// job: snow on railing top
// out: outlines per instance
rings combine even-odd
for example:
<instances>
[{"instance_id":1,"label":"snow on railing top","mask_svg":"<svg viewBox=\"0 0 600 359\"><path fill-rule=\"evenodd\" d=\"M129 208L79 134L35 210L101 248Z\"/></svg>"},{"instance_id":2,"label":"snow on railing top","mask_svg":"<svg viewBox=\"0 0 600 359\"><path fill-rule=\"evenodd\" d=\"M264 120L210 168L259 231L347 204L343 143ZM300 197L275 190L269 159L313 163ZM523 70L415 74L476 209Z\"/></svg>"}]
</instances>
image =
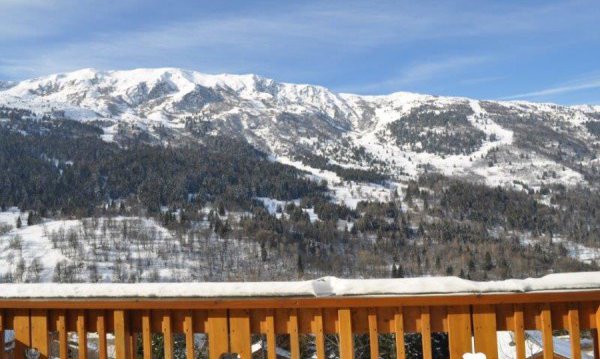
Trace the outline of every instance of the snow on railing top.
<instances>
[{"instance_id":1,"label":"snow on railing top","mask_svg":"<svg viewBox=\"0 0 600 359\"><path fill-rule=\"evenodd\" d=\"M240 282L168 283L147 283L125 284L93 283L65 284L50 283L30 284L0 284L0 299L99 298L236 298L265 297L319 297L342 296L391 296L461 294L502 293L518 293L552 291L600 290L600 272L556 273L539 278L515 279L500 281L476 282L454 277L425 277L394 279L341 279L334 277L326 277L314 280L290 282Z\"/></svg>"}]
</instances>

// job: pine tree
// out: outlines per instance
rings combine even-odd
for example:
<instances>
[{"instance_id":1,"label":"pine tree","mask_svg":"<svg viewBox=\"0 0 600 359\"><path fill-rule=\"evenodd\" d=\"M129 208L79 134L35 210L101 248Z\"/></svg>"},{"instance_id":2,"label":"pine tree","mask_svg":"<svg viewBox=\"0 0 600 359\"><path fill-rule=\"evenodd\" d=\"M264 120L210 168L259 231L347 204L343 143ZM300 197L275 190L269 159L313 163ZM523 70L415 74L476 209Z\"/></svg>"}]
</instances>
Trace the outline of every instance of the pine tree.
<instances>
[{"instance_id":1,"label":"pine tree","mask_svg":"<svg viewBox=\"0 0 600 359\"><path fill-rule=\"evenodd\" d=\"M490 271L492 268L493 270L493 263L491 255L489 252L487 252L485 253L484 262L484 270L486 271Z\"/></svg>"},{"instance_id":2,"label":"pine tree","mask_svg":"<svg viewBox=\"0 0 600 359\"><path fill-rule=\"evenodd\" d=\"M16 226L18 229L22 227L22 223L20 215L17 219L16 224Z\"/></svg>"},{"instance_id":3,"label":"pine tree","mask_svg":"<svg viewBox=\"0 0 600 359\"><path fill-rule=\"evenodd\" d=\"M297 259L297 270L298 278L302 278L304 275L304 268L302 258L300 254L298 254Z\"/></svg>"},{"instance_id":4,"label":"pine tree","mask_svg":"<svg viewBox=\"0 0 600 359\"><path fill-rule=\"evenodd\" d=\"M402 265L398 265L396 272L396 278L404 278L404 270Z\"/></svg>"}]
</instances>

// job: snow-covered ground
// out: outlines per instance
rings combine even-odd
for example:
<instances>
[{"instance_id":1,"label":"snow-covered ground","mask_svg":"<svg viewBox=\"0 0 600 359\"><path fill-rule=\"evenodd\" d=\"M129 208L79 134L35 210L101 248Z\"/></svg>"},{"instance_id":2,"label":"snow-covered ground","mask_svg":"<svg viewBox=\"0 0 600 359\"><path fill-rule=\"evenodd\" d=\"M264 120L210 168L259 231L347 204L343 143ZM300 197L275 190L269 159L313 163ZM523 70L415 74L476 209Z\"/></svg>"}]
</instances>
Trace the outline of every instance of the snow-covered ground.
<instances>
[{"instance_id":1,"label":"snow-covered ground","mask_svg":"<svg viewBox=\"0 0 600 359\"><path fill-rule=\"evenodd\" d=\"M29 268L35 259L41 266L41 271L39 275L42 280L51 280L55 265L66 258L59 250L53 248L52 244L48 238L48 233L61 228L67 229L76 225L80 222L76 220L64 221L51 221L41 224L27 226L27 213L21 213L17 208L12 208L5 212L0 212L0 224L10 225L14 228L0 237L0 261L3 265L0 266L0 275L5 275L9 273L14 273L18 266L24 265L25 269ZM20 216L22 223L22 228L16 228L16 221Z\"/></svg>"},{"instance_id":2,"label":"snow-covered ground","mask_svg":"<svg viewBox=\"0 0 600 359\"><path fill-rule=\"evenodd\" d=\"M552 242L555 244L561 244L567 249L567 253L570 257L587 264L595 263L600 265L600 247L590 247L565 239L559 235L554 235ZM530 234L523 234L520 241L524 245L532 245L539 244L543 245L547 243L537 239L533 239Z\"/></svg>"},{"instance_id":3,"label":"snow-covered ground","mask_svg":"<svg viewBox=\"0 0 600 359\"><path fill-rule=\"evenodd\" d=\"M327 181L327 186L332 197L335 203L344 204L351 209L355 209L360 201L364 201L387 202L391 201L395 194L400 192L399 184L394 182L390 182L385 186L379 184L351 181L347 181L340 177L335 172L311 167L299 161L295 161L287 157L278 157L274 159L281 163L291 166L308 173L308 177L316 182Z\"/></svg>"},{"instance_id":4,"label":"snow-covered ground","mask_svg":"<svg viewBox=\"0 0 600 359\"><path fill-rule=\"evenodd\" d=\"M106 297L151 298L181 297L196 298L255 297L298 297L365 296L379 296L386 295L395 296L429 294L528 293L530 292L596 290L600 289L600 272L555 273L538 278L516 279L481 282L467 280L456 277L427 277L388 279L344 279L333 277L325 277L313 280L301 281L259 282L210 282L176 283L104 283L100 284L88 283L61 284L51 283L19 284L0 284L0 298L102 298Z\"/></svg>"},{"instance_id":5,"label":"snow-covered ground","mask_svg":"<svg viewBox=\"0 0 600 359\"><path fill-rule=\"evenodd\" d=\"M263 272L268 271L270 277L285 276L295 267L295 253L276 251L269 255L270 260L268 265L261 260L261 248L258 242L229 236L221 237L210 227L207 218L192 224L193 229L187 232L170 231L152 218L118 217L83 218L76 220L56 220L44 219L41 223L27 226L26 215L14 207L5 212L0 212L0 228L5 228L0 236L0 276L11 282L40 281L45 282L54 281L85 282L89 281L110 282L145 281L226 280L230 278L260 278ZM219 217L222 222L234 225L249 213L231 212ZM16 220L20 215L22 219L22 228L16 228ZM312 220L318 220L312 210L307 211ZM211 209L205 208L205 217Z\"/></svg>"},{"instance_id":6,"label":"snow-covered ground","mask_svg":"<svg viewBox=\"0 0 600 359\"><path fill-rule=\"evenodd\" d=\"M595 263L600 265L600 247L591 247L585 246L581 244L566 240L560 237L554 239L555 242L564 245L568 252L569 256L578 260L584 263L589 263L587 264Z\"/></svg>"}]
</instances>

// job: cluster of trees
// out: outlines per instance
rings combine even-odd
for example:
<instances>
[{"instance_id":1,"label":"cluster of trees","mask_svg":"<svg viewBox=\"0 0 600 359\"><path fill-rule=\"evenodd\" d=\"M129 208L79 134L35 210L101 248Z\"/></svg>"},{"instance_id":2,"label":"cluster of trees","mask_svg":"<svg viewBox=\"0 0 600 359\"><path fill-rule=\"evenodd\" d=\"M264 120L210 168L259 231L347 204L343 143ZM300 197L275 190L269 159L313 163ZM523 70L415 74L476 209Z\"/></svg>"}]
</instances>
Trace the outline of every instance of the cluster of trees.
<instances>
[{"instance_id":1,"label":"cluster of trees","mask_svg":"<svg viewBox=\"0 0 600 359\"><path fill-rule=\"evenodd\" d=\"M41 134L31 130L27 136L6 127L0 126L0 188L0 204L4 206L15 206L32 209L46 216L50 210L63 213L92 215L98 205L117 199L135 197L150 213L157 213L162 206L177 206L194 205L199 207L208 202L222 201L232 208L249 208L254 197L267 197L288 200L323 191L323 186L310 181L295 169L268 160L265 154L258 151L242 140L229 138L213 137L206 138L203 145L193 145L178 147L160 147L138 143L126 148L102 141L92 126L77 124L71 120L39 124ZM34 127L35 121L23 121Z\"/></svg>"},{"instance_id":2,"label":"cluster of trees","mask_svg":"<svg viewBox=\"0 0 600 359\"><path fill-rule=\"evenodd\" d=\"M414 109L406 116L389 124L388 129L392 134L399 146L409 146L411 150L418 152L424 152L448 154L460 154L467 155L477 150L486 138L486 133L472 126L467 117L473 114L472 109L467 105L457 105L441 111L422 106Z\"/></svg>"},{"instance_id":3,"label":"cluster of trees","mask_svg":"<svg viewBox=\"0 0 600 359\"><path fill-rule=\"evenodd\" d=\"M593 134L598 137L600 137L600 121L588 121L584 123L589 132Z\"/></svg>"},{"instance_id":4,"label":"cluster of trees","mask_svg":"<svg viewBox=\"0 0 600 359\"><path fill-rule=\"evenodd\" d=\"M375 183L382 183L388 179L388 176L384 175L377 171L354 168L347 168L330 162L327 158L307 152L296 155L296 158L311 167L331 171L337 174L338 176L347 181L351 181Z\"/></svg>"}]
</instances>

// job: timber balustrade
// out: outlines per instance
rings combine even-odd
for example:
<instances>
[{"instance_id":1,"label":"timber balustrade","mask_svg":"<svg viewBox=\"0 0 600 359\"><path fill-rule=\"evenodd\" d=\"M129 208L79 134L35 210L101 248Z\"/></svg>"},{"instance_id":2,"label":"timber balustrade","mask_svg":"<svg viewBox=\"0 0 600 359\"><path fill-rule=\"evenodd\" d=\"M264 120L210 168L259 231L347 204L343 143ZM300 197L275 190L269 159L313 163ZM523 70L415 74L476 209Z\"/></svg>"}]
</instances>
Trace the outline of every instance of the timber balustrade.
<instances>
[{"instance_id":1,"label":"timber balustrade","mask_svg":"<svg viewBox=\"0 0 600 359\"><path fill-rule=\"evenodd\" d=\"M276 338L280 335L288 336L289 357L301 359L301 335L310 335L318 359L326 359L326 336L336 334L340 359L355 357L355 335L362 334L368 338L371 359L379 357L380 334L393 333L396 358L405 358L405 333L421 333L423 359L432 359L432 334L438 332L448 333L450 359L460 359L464 353L481 352L489 359L498 359L497 331L513 331L516 359L526 359L526 330L540 330L543 336L543 359L553 358L553 330L565 330L570 334L572 358L581 358L580 340L582 332L591 330L597 359L600 351L598 333L600 326L600 287L584 289L557 289L519 293L510 292L386 295L251 297L247 293L242 297L169 297L167 292L159 298L147 297L94 297L44 298L37 296L30 298L17 298L13 295L0 296L0 331L14 330L15 340L14 359L23 359L26 348L37 347L41 359L50 357L51 338L57 338L58 348L56 355L63 359L70 357L71 346L69 333L77 333L78 348L87 348L88 333L97 333L97 358L102 359L109 357L109 346L117 359L152 358L151 342L153 333L160 333L164 339L164 359L174 359L174 334L181 333L185 339L185 355L188 359L197 358L194 347L195 334L202 333L207 335L209 359L217 359L228 353L236 353L243 359L250 359L253 334L266 338L267 359L276 359ZM88 350L77 350L79 359L88 359ZM141 336L142 350L137 350L137 340ZM1 285L0 290L10 289L8 285ZM3 357L9 352L0 351Z\"/></svg>"}]
</instances>

